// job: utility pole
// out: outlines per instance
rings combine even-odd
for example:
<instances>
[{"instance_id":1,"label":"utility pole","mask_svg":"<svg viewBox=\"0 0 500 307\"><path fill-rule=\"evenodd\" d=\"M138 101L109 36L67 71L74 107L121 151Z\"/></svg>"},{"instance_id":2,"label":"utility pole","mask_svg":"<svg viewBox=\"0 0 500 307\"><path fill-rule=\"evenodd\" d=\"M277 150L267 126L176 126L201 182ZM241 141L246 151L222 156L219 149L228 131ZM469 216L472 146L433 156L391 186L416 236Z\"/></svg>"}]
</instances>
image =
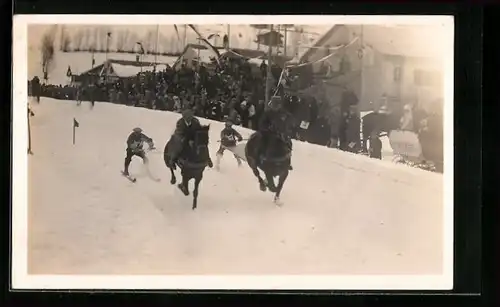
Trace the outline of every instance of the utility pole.
<instances>
[{"instance_id":1,"label":"utility pole","mask_svg":"<svg viewBox=\"0 0 500 307\"><path fill-rule=\"evenodd\" d=\"M287 28L289 27L285 26L284 29L284 55L285 59L287 55Z\"/></svg>"},{"instance_id":2,"label":"utility pole","mask_svg":"<svg viewBox=\"0 0 500 307\"><path fill-rule=\"evenodd\" d=\"M187 25L184 25L184 31L183 44L183 48L185 48L187 43Z\"/></svg>"},{"instance_id":3,"label":"utility pole","mask_svg":"<svg viewBox=\"0 0 500 307\"><path fill-rule=\"evenodd\" d=\"M273 41L272 36L273 26L271 23L270 28L270 36L268 50L268 57L267 55L268 60L266 84L265 101L266 107L266 109L268 105L271 98L270 95L271 95L272 77L271 64L272 66L272 46L274 42Z\"/></svg>"},{"instance_id":4,"label":"utility pole","mask_svg":"<svg viewBox=\"0 0 500 307\"><path fill-rule=\"evenodd\" d=\"M154 62L154 66L156 70L157 60L158 48L159 32L159 23L156 28L156 36L155 47Z\"/></svg>"}]
</instances>

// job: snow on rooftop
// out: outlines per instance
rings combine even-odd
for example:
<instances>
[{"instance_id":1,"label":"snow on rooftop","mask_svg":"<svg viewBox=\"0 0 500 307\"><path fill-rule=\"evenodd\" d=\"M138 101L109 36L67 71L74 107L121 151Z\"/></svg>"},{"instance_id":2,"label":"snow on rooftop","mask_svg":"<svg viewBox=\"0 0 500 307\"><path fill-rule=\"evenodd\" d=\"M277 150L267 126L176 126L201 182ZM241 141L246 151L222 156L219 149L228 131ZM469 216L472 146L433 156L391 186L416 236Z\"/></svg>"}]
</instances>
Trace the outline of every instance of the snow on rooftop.
<instances>
[{"instance_id":1,"label":"snow on rooftop","mask_svg":"<svg viewBox=\"0 0 500 307\"><path fill-rule=\"evenodd\" d=\"M115 63L112 63L111 65L114 71L117 76L127 78L125 77L130 77L137 76L138 73L143 72L150 72L154 71L154 67L152 66L142 66L123 65ZM157 65L156 67L156 71L160 71L166 69L166 65Z\"/></svg>"}]
</instances>

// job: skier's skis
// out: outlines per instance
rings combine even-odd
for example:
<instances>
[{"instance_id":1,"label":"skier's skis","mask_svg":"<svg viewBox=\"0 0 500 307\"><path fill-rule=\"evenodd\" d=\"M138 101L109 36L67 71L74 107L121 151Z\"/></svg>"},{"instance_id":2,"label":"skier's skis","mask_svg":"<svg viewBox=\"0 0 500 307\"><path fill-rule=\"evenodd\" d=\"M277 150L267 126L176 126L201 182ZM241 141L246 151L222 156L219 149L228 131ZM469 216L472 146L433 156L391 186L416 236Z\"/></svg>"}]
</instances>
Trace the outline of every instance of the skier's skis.
<instances>
[{"instance_id":1,"label":"skier's skis","mask_svg":"<svg viewBox=\"0 0 500 307\"><path fill-rule=\"evenodd\" d=\"M135 183L137 179L134 177L126 174L122 171L121 170L121 174L130 181L134 183Z\"/></svg>"},{"instance_id":2,"label":"skier's skis","mask_svg":"<svg viewBox=\"0 0 500 307\"><path fill-rule=\"evenodd\" d=\"M156 182L160 182L161 180L161 179L153 175L150 169L148 164L146 164L148 163L144 164L144 167L148 177L152 180Z\"/></svg>"},{"instance_id":3,"label":"skier's skis","mask_svg":"<svg viewBox=\"0 0 500 307\"><path fill-rule=\"evenodd\" d=\"M160 182L162 180L159 178L155 177L151 174L149 174L148 177L152 180L156 182Z\"/></svg>"},{"instance_id":4,"label":"skier's skis","mask_svg":"<svg viewBox=\"0 0 500 307\"><path fill-rule=\"evenodd\" d=\"M154 176L151 172L147 171L147 174L148 178L149 178L154 181L156 182L160 182L162 180L159 178Z\"/></svg>"}]
</instances>

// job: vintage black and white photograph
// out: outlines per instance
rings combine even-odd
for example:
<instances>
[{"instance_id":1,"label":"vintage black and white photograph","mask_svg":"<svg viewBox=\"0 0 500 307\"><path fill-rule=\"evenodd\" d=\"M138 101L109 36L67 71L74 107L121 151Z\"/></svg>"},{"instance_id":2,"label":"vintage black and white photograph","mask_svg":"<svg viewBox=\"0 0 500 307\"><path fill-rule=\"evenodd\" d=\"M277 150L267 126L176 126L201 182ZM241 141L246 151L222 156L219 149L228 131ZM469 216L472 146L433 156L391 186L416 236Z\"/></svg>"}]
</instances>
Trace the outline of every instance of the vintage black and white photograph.
<instances>
[{"instance_id":1,"label":"vintage black and white photograph","mask_svg":"<svg viewBox=\"0 0 500 307\"><path fill-rule=\"evenodd\" d=\"M258 289L452 289L453 271L452 247L453 243L453 16L161 16L23 15L14 17L14 41L13 288Z\"/></svg>"}]
</instances>

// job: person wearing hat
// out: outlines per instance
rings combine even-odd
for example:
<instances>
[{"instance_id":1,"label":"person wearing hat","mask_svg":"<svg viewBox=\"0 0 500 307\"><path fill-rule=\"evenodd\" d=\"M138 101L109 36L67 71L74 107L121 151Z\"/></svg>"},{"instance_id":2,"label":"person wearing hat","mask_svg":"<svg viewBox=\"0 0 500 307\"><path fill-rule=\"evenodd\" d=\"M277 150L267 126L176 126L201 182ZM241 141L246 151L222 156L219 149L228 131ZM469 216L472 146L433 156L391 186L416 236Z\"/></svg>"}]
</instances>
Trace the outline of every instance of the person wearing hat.
<instances>
[{"instance_id":1,"label":"person wearing hat","mask_svg":"<svg viewBox=\"0 0 500 307\"><path fill-rule=\"evenodd\" d=\"M405 104L403 109L404 111L404 113L400 120L400 129L403 130L413 131L414 130L413 117L413 111L410 105L409 104Z\"/></svg>"},{"instance_id":2,"label":"person wearing hat","mask_svg":"<svg viewBox=\"0 0 500 307\"><path fill-rule=\"evenodd\" d=\"M269 140L269 134L272 133L284 136L288 146L291 151L292 149L292 144L290 135L289 131L291 126L290 124L293 120L292 116L282 107L282 99L278 96L273 96L271 99L268 110L266 110L262 116L259 126L259 131L262 135L262 143L259 149L259 156L262 156L266 151L268 146ZM292 168L290 165L290 171Z\"/></svg>"},{"instance_id":3,"label":"person wearing hat","mask_svg":"<svg viewBox=\"0 0 500 307\"><path fill-rule=\"evenodd\" d=\"M40 102L41 89L41 85L40 80L38 76L35 76L31 81L31 96L35 98L38 103Z\"/></svg>"},{"instance_id":4,"label":"person wearing hat","mask_svg":"<svg viewBox=\"0 0 500 307\"><path fill-rule=\"evenodd\" d=\"M177 140L172 144L176 144L172 147L172 151L170 154L171 159L169 164L173 167L175 167L175 163L180 153L184 147L187 141L190 146L192 146L194 134L194 131L201 128L201 125L199 121L194 115L194 111L191 109L187 109L182 112L182 118L179 119L176 124L176 128L173 137Z\"/></svg>"},{"instance_id":5,"label":"person wearing hat","mask_svg":"<svg viewBox=\"0 0 500 307\"><path fill-rule=\"evenodd\" d=\"M221 131L220 136L221 140L221 144L217 152L216 169L218 170L220 165L220 161L226 148L236 146L237 142L241 142L242 138L241 134L233 128L233 123L230 118L225 118L225 128ZM242 163L240 158L235 154L234 155L238 163L238 166L241 166Z\"/></svg>"},{"instance_id":6,"label":"person wearing hat","mask_svg":"<svg viewBox=\"0 0 500 307\"><path fill-rule=\"evenodd\" d=\"M129 172L128 170L131 160L133 156L137 156L143 159L143 163L146 164L148 163L148 159L146 155L144 148L143 150L143 145L145 142L148 143L150 151L155 149L153 140L149 137L142 133L142 128L136 127L127 139L127 144L126 155L123 174L126 176L129 176Z\"/></svg>"}]
</instances>

